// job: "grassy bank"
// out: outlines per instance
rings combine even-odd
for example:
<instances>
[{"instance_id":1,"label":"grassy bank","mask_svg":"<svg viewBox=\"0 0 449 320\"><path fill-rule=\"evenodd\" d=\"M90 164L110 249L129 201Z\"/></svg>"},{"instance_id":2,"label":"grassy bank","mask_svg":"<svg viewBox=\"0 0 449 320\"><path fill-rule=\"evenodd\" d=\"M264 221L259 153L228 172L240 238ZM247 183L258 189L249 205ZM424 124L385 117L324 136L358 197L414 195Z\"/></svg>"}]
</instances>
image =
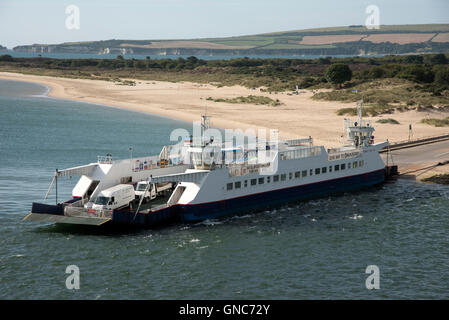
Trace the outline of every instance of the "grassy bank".
<instances>
[{"instance_id":1,"label":"grassy bank","mask_svg":"<svg viewBox=\"0 0 449 320\"><path fill-rule=\"evenodd\" d=\"M396 120L391 118L388 118L384 119L380 119L376 121L377 123L386 124L401 124Z\"/></svg>"},{"instance_id":2,"label":"grassy bank","mask_svg":"<svg viewBox=\"0 0 449 320\"><path fill-rule=\"evenodd\" d=\"M449 126L449 117L443 119L439 119L431 118L421 120L422 124L423 123L437 127L445 127Z\"/></svg>"},{"instance_id":3,"label":"grassy bank","mask_svg":"<svg viewBox=\"0 0 449 320\"><path fill-rule=\"evenodd\" d=\"M268 97L262 96L258 96L250 95L245 97L243 96L238 97L229 99L223 98L219 98L215 99L211 97L208 97L207 100L217 102L223 102L237 104L242 104L240 103L247 104L262 105L279 106L283 104L277 99L275 100Z\"/></svg>"},{"instance_id":4,"label":"grassy bank","mask_svg":"<svg viewBox=\"0 0 449 320\"><path fill-rule=\"evenodd\" d=\"M355 102L359 101L363 98L365 108L364 109L365 115L375 116L381 114L389 114L398 111L416 110L421 111L427 108L445 106L449 105L449 92L446 88L437 94L433 91L433 87L425 84L417 83L405 79L389 78L387 79L379 79L372 81L354 81L347 84L347 88L328 92L323 92L316 94L313 98L322 100L348 102ZM357 115L357 108L343 108L336 113L339 115ZM358 94L354 94L355 90L357 90Z\"/></svg>"}]
</instances>

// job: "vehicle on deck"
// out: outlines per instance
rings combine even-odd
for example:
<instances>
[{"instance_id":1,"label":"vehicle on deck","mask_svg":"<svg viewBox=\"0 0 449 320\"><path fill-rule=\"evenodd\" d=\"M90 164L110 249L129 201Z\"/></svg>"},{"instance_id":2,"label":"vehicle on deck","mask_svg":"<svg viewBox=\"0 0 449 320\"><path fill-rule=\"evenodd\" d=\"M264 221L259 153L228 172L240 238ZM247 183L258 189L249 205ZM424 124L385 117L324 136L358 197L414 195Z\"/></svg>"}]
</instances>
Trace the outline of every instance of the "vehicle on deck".
<instances>
[{"instance_id":1,"label":"vehicle on deck","mask_svg":"<svg viewBox=\"0 0 449 320\"><path fill-rule=\"evenodd\" d=\"M156 199L156 197L161 196L163 192L165 192L169 190L173 187L173 184L169 182L161 184L152 183L148 181L141 181L137 183L135 192L136 198L140 200L143 196L143 202L146 203L152 200Z\"/></svg>"},{"instance_id":2,"label":"vehicle on deck","mask_svg":"<svg viewBox=\"0 0 449 320\"><path fill-rule=\"evenodd\" d=\"M47 195L61 176L81 176L72 193L72 199L58 204L56 191L56 205L33 203L31 213L23 220L30 221L42 221L71 224L101 225L105 224L128 225L147 227L170 222L193 222L217 218L250 210L260 210L293 202L358 190L380 184L398 168L386 166L378 152L388 146L388 141L375 143L373 134L374 128L367 122L362 120L362 106L360 103L360 118L353 122L345 120L346 138L340 147L327 149L323 146L315 146L311 137L300 139L258 141L257 147L242 144L231 147L221 142L215 142L205 133L209 127L208 116L203 116L200 139L189 139L172 146L165 146L159 155L113 161L111 156L99 157L98 162L63 170L57 170ZM137 184L135 193L130 184ZM144 203L144 199L151 200ZM138 198L134 201L136 193Z\"/></svg>"},{"instance_id":3,"label":"vehicle on deck","mask_svg":"<svg viewBox=\"0 0 449 320\"><path fill-rule=\"evenodd\" d=\"M101 191L92 203L87 203L85 207L88 208L90 207L93 210L109 210L120 209L128 207L135 199L135 192L133 186L128 184L120 184L115 186Z\"/></svg>"}]
</instances>

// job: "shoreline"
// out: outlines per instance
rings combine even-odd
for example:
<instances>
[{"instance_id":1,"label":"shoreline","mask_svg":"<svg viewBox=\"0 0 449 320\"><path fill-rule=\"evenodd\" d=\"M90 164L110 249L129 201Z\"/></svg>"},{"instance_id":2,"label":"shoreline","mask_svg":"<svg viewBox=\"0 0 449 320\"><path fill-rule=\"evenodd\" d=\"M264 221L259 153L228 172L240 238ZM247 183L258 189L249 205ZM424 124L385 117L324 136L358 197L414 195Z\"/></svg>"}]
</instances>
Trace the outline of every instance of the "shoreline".
<instances>
[{"instance_id":1,"label":"shoreline","mask_svg":"<svg viewBox=\"0 0 449 320\"><path fill-rule=\"evenodd\" d=\"M36 84L46 88L46 90L44 93L37 95L32 95L32 97L39 97L52 99L78 102L85 103L97 106L122 110L146 114L153 116L164 118L177 121L186 121L170 117L155 113L151 113L147 111L140 111L133 108L129 108L121 106L117 106L112 103L106 104L78 98L61 95L58 93L55 94L54 91L55 87L45 79L40 79L41 78L50 78L56 80L60 78L56 77L38 76L15 73L4 73L0 72L0 79L4 80ZM24 79L16 79L15 76L22 76L27 77ZM62 78L60 79L79 80L84 80L82 79L78 79ZM39 79L34 80L33 77L39 77ZM11 74L15 78L9 78ZM103 81L101 80L91 80L94 81ZM27 78L28 76L33 78Z\"/></svg>"},{"instance_id":2,"label":"shoreline","mask_svg":"<svg viewBox=\"0 0 449 320\"><path fill-rule=\"evenodd\" d=\"M111 99L101 98L72 95L66 91L74 87L62 85L65 84L88 84L93 83L103 87L114 85L112 82L101 80L93 80L65 78L30 75L18 73L0 72L0 79L4 80L31 83L40 85L47 88L46 92L36 97L40 97L85 103L103 107L111 108L140 113L171 120L190 123L201 120L200 115L196 116L182 111L177 111L165 110L161 108L149 108L143 105L138 105L134 102L118 101ZM233 123L237 121L226 120L217 122L221 123L225 122L232 125L228 128L241 128ZM217 119L212 120L212 127L223 128L226 126L219 126L215 125ZM174 84L170 82L154 81L150 81L167 84ZM127 88L127 86L119 86L115 85L119 88ZM142 82L142 80L130 79L125 80L132 80Z\"/></svg>"},{"instance_id":3,"label":"shoreline","mask_svg":"<svg viewBox=\"0 0 449 320\"><path fill-rule=\"evenodd\" d=\"M266 128L269 135L269 129L279 129L279 139L299 138L313 136L315 144L335 147L341 144L341 136L344 132L343 122L345 117L335 115L337 109L355 106L351 103L312 100L313 91L302 90L299 95L289 95L285 93L263 93L256 89L249 89L241 86L225 87L217 87L212 85L187 82L171 82L131 79L121 79L135 81L135 86L119 85L111 81L99 80L64 78L0 72L0 79L36 83L48 88L45 96L52 98L91 103L96 105L143 113L185 122L200 121L200 116L206 112L211 116L211 127L246 130ZM406 111L382 116L364 118L371 121L376 130L374 134L376 142L387 140L395 142L408 139L408 125L413 124L413 139L447 133L449 128L439 128L419 123L431 112ZM207 97L218 98L233 98L250 95L266 96L274 100L279 99L282 105L276 107L264 105L236 104L208 101ZM383 124L374 122L384 117L393 117L399 121L401 125ZM449 117L449 113L438 112L438 115Z\"/></svg>"},{"instance_id":4,"label":"shoreline","mask_svg":"<svg viewBox=\"0 0 449 320\"><path fill-rule=\"evenodd\" d=\"M51 89L45 85L36 82L20 81L16 82L23 82L35 84L40 84L48 89L44 94L40 95L34 95L31 97L44 98L58 100L74 102L88 104L101 107L114 109L123 111L136 113L148 115L154 117L165 119L172 121L176 121L188 123L187 121L182 120L169 117L165 116L159 114L136 110L122 107L99 103L88 101L83 101L65 98L55 97L48 95ZM0 80L6 80L2 78L0 74ZM10 81L16 81L15 79Z\"/></svg>"}]
</instances>

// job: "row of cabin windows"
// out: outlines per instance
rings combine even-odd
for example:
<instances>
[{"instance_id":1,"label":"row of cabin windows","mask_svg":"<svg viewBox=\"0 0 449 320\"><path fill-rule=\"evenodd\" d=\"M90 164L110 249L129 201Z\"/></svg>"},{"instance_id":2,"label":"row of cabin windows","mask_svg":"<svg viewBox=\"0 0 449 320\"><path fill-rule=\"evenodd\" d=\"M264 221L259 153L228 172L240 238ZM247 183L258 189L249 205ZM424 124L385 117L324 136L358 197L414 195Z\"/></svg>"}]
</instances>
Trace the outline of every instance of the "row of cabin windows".
<instances>
[{"instance_id":1,"label":"row of cabin windows","mask_svg":"<svg viewBox=\"0 0 449 320\"><path fill-rule=\"evenodd\" d=\"M345 170L348 169L360 167L364 166L364 159L359 161L355 161L351 163L347 163L339 164L332 166L312 169L308 170L297 171L293 173L292 172L288 173L288 179L290 180L294 178L297 179L303 177L307 177L308 172L310 176L314 175L324 174L328 172ZM238 189L242 188L242 184L241 180L236 182L227 184L227 190ZM286 181L287 179L287 174L273 175L272 177L273 182ZM265 177L260 177L259 179L250 179L250 185L254 186L258 184L260 185L265 183ZM244 180L243 184L245 188L248 186L248 180ZM271 183L271 178L269 175L266 180L266 183Z\"/></svg>"}]
</instances>

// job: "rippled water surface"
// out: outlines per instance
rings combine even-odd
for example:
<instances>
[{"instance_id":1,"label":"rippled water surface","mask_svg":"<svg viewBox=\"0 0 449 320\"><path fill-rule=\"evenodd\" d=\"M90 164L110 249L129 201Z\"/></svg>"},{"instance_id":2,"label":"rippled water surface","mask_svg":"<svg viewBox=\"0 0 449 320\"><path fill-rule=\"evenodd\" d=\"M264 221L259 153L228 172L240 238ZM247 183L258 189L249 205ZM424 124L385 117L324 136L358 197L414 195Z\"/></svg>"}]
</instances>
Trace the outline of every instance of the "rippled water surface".
<instances>
[{"instance_id":1,"label":"rippled water surface","mask_svg":"<svg viewBox=\"0 0 449 320\"><path fill-rule=\"evenodd\" d=\"M190 128L186 123L101 106L51 99L43 96L47 88L35 85L0 80L0 298L7 299L170 299L310 299L449 298L449 187L399 180L365 191L296 204L258 213L250 212L240 216L188 225L178 225L156 230L145 230L130 232L97 232L91 229L68 228L49 224L23 223L22 219L30 209L32 201L42 201L55 168L64 168L96 161L96 156L111 153L117 158L129 157L129 146L133 146L135 155L157 154L162 146L169 143L169 134L174 127ZM81 289L72 291L65 288L66 266L76 264L81 271ZM367 265L377 265L380 269L380 290L366 290ZM60 182L60 197L69 197L76 179Z\"/></svg>"}]
</instances>

